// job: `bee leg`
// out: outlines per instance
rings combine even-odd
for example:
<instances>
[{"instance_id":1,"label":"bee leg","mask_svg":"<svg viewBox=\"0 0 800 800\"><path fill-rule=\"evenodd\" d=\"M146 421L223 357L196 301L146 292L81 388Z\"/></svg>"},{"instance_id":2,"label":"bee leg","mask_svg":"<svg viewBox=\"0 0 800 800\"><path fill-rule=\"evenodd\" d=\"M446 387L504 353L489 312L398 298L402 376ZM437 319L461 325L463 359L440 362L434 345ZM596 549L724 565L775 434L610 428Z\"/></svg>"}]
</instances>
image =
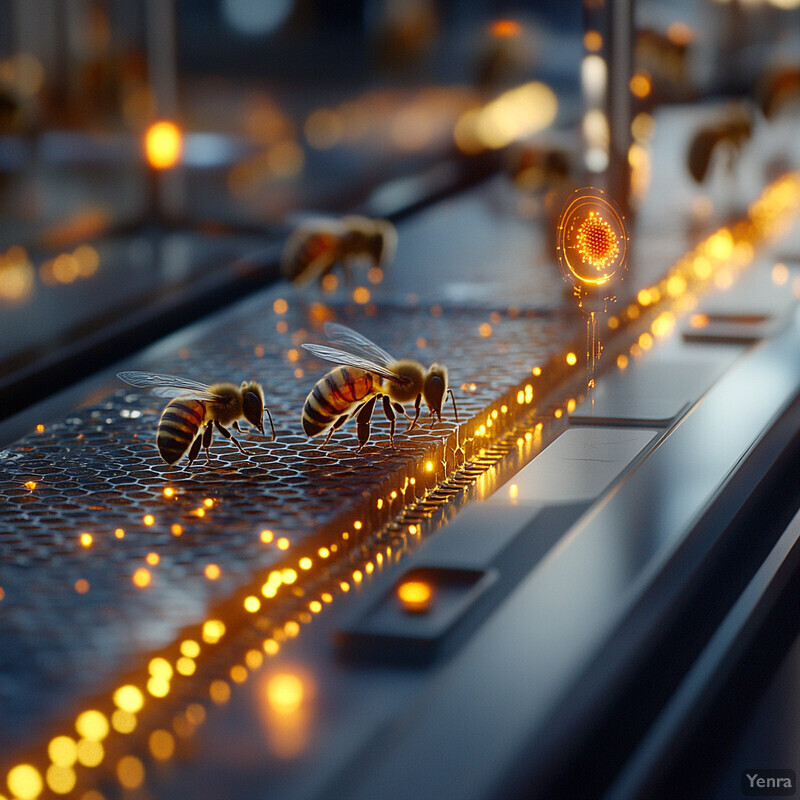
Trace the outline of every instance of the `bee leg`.
<instances>
[{"instance_id":1,"label":"bee leg","mask_svg":"<svg viewBox=\"0 0 800 800\"><path fill-rule=\"evenodd\" d=\"M369 441L370 436L371 420L377 396L375 395L363 405L357 415L357 432L359 443L358 451L362 449L365 444Z\"/></svg>"},{"instance_id":2,"label":"bee leg","mask_svg":"<svg viewBox=\"0 0 800 800\"><path fill-rule=\"evenodd\" d=\"M342 427L347 420L348 420L350 415L345 414L339 417L334 423L331 427L321 447L325 447L328 443L332 436L335 431Z\"/></svg>"},{"instance_id":3,"label":"bee leg","mask_svg":"<svg viewBox=\"0 0 800 800\"><path fill-rule=\"evenodd\" d=\"M188 457L187 466L190 466L198 454L199 452L203 437L198 434L194 440L190 448L188 453Z\"/></svg>"},{"instance_id":4,"label":"bee leg","mask_svg":"<svg viewBox=\"0 0 800 800\"><path fill-rule=\"evenodd\" d=\"M213 436L213 426L210 424L206 426L206 427L202 437L202 444L205 450L206 456L206 465L210 464L210 453L209 451Z\"/></svg>"},{"instance_id":5,"label":"bee leg","mask_svg":"<svg viewBox=\"0 0 800 800\"><path fill-rule=\"evenodd\" d=\"M236 431L240 433L244 433L240 427L238 421L239 420L235 420L232 426Z\"/></svg>"},{"instance_id":6,"label":"bee leg","mask_svg":"<svg viewBox=\"0 0 800 800\"><path fill-rule=\"evenodd\" d=\"M234 444L242 453L246 452L241 445L237 439L223 426L215 419L214 424L216 428L223 436Z\"/></svg>"},{"instance_id":7,"label":"bee leg","mask_svg":"<svg viewBox=\"0 0 800 800\"><path fill-rule=\"evenodd\" d=\"M382 399L384 415L390 422L390 442L393 447L394 445L394 436L396 421L396 414L392 404L388 396L383 394Z\"/></svg>"},{"instance_id":8,"label":"bee leg","mask_svg":"<svg viewBox=\"0 0 800 800\"><path fill-rule=\"evenodd\" d=\"M421 409L421 405L422 395L418 393L414 404L415 414L413 418L411 423L406 430L406 434L415 428L419 419Z\"/></svg>"}]
</instances>

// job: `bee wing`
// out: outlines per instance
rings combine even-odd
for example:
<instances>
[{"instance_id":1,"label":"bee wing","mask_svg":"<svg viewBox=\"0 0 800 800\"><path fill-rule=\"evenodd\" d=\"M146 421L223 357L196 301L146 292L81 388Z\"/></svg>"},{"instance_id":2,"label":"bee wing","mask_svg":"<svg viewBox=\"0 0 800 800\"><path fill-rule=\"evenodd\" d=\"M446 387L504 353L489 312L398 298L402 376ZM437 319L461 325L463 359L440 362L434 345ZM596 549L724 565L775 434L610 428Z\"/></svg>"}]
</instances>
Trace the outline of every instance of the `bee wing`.
<instances>
[{"instance_id":1,"label":"bee wing","mask_svg":"<svg viewBox=\"0 0 800 800\"><path fill-rule=\"evenodd\" d=\"M148 389L158 396L163 397L174 397L182 394L191 393L201 399L214 399L215 395L212 394L208 385L189 379L176 376L142 371L118 372L117 377L128 384L138 388Z\"/></svg>"},{"instance_id":2,"label":"bee wing","mask_svg":"<svg viewBox=\"0 0 800 800\"><path fill-rule=\"evenodd\" d=\"M362 356L367 359L380 365L386 366L396 361L392 356L366 337L352 329L337 323L327 322L324 327L325 334L332 343L341 347L353 354Z\"/></svg>"},{"instance_id":3,"label":"bee wing","mask_svg":"<svg viewBox=\"0 0 800 800\"><path fill-rule=\"evenodd\" d=\"M385 379L400 383L407 383L406 379L391 371L381 364L369 359L344 350L321 345L305 343L301 346L321 359L345 366L350 366L374 373Z\"/></svg>"}]
</instances>

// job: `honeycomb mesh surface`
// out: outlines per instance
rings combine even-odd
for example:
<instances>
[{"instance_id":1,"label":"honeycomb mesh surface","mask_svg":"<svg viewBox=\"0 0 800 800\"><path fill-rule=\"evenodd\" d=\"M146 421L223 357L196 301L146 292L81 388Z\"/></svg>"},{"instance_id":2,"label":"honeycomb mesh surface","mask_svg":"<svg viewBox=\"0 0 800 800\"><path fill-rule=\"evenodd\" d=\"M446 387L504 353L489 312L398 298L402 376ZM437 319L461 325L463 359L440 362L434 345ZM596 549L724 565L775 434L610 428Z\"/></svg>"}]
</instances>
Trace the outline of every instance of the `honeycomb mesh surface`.
<instances>
[{"instance_id":1,"label":"honeycomb mesh surface","mask_svg":"<svg viewBox=\"0 0 800 800\"><path fill-rule=\"evenodd\" d=\"M430 454L443 453L441 469L448 469L445 444L456 428L449 404L441 423L404 434L400 424L394 448L388 446L388 423L376 409L371 442L358 453L352 421L324 448L304 436L299 420L304 399L318 378L334 365L322 363L298 346L305 341L324 342L323 320L333 317L367 335L395 355L448 365L463 431L468 431L482 412L530 376L531 367L551 359L570 340L584 335L576 316L557 313L522 315L410 306L328 308L273 290L200 326L173 348L163 346L129 367L179 375L206 382L253 379L262 382L277 434L274 441L254 431L241 436L245 455L217 435L208 467L202 454L190 468L164 465L155 447L155 428L166 400L120 383L116 391L29 435L0 453L0 584L4 593L0 618L0 749L28 744L45 721L62 719L75 710L77 700L133 668L147 653L174 640L182 628L203 618L204 613L280 559L278 540L284 537L292 548L322 531L340 529L361 518L390 485L405 489ZM384 520L426 490L423 481L384 512ZM273 533L267 545L259 534L266 529ZM208 578L209 564L220 576Z\"/></svg>"}]
</instances>

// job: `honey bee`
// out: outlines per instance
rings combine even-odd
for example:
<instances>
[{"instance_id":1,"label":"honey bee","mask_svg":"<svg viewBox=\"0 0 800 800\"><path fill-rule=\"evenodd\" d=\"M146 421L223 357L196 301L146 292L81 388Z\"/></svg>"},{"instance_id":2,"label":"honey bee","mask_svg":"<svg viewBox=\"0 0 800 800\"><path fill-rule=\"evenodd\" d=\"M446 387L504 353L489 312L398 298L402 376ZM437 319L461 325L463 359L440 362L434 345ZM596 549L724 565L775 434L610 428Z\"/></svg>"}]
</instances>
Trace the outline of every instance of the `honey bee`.
<instances>
[{"instance_id":1,"label":"honey bee","mask_svg":"<svg viewBox=\"0 0 800 800\"><path fill-rule=\"evenodd\" d=\"M448 387L448 368L435 363L426 370L421 363L411 360L397 360L373 342L350 328L336 323L326 323L324 330L328 338L336 347L303 343L304 348L318 357L339 364L318 381L305 400L302 415L303 430L310 438L328 430L323 447L335 432L352 416L356 416L359 450L369 441L372 416L377 399L381 399L383 412L390 423L390 440L393 446L397 415L412 419L406 431L410 431L417 425L423 398L432 415L440 421L445 396L449 395L453 403L455 420L458 425L458 417L453 391ZM404 404L413 402L415 411L413 419L405 412Z\"/></svg>"},{"instance_id":2,"label":"honey bee","mask_svg":"<svg viewBox=\"0 0 800 800\"><path fill-rule=\"evenodd\" d=\"M363 256L370 259L376 267L383 267L390 262L396 249L397 237L396 229L390 222L380 219L372 219L361 216L347 216L339 220L325 220L303 224L294 231L286 243L281 260L281 270L288 279L299 284L308 284L315 280L320 280L338 265L342 266L348 286L351 280L350 262Z\"/></svg>"},{"instance_id":3,"label":"honey bee","mask_svg":"<svg viewBox=\"0 0 800 800\"><path fill-rule=\"evenodd\" d=\"M713 155L720 144L724 145L728 169L732 170L744 146L752 137L754 125L753 115L749 107L736 105L723 110L712 124L700 128L692 139L687 156L688 168L691 175L697 183L702 183L707 176Z\"/></svg>"},{"instance_id":4,"label":"honey bee","mask_svg":"<svg viewBox=\"0 0 800 800\"><path fill-rule=\"evenodd\" d=\"M275 437L271 414L264 404L264 396L262 386L255 382L242 382L239 387L232 383L219 383L208 385L181 377L140 371L119 372L117 377L130 385L150 390L158 396L173 398L163 410L157 430L156 442L160 455L167 464L174 465L188 452L188 465L192 463L203 446L206 454L206 464L210 463L210 449L214 428L244 453L243 447L225 426L231 424L240 434L239 420L244 419L264 434L263 415L266 410Z\"/></svg>"}]
</instances>

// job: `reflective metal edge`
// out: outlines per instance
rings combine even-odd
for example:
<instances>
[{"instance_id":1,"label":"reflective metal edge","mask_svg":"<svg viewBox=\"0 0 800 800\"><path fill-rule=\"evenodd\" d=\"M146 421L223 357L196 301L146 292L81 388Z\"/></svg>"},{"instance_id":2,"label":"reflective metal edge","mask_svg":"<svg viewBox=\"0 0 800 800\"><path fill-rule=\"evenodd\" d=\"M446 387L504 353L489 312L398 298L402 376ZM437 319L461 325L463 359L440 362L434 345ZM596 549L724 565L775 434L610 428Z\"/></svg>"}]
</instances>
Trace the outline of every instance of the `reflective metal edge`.
<instances>
[{"instance_id":1,"label":"reflective metal edge","mask_svg":"<svg viewBox=\"0 0 800 800\"><path fill-rule=\"evenodd\" d=\"M753 348L680 420L673 431L592 512L583 517L454 658L438 673L379 742L341 773L338 784L349 798L371 798L379 785L384 798L483 798L492 797L515 766L522 763L533 784L551 768L557 743L568 736L577 699L569 694L618 628L661 574L669 571L674 592L691 579L691 570L683 570L725 532L717 529L694 530L696 524L748 456L800 392L800 326L796 315L785 331ZM593 677L594 691L603 689Z\"/></svg>"}]
</instances>

